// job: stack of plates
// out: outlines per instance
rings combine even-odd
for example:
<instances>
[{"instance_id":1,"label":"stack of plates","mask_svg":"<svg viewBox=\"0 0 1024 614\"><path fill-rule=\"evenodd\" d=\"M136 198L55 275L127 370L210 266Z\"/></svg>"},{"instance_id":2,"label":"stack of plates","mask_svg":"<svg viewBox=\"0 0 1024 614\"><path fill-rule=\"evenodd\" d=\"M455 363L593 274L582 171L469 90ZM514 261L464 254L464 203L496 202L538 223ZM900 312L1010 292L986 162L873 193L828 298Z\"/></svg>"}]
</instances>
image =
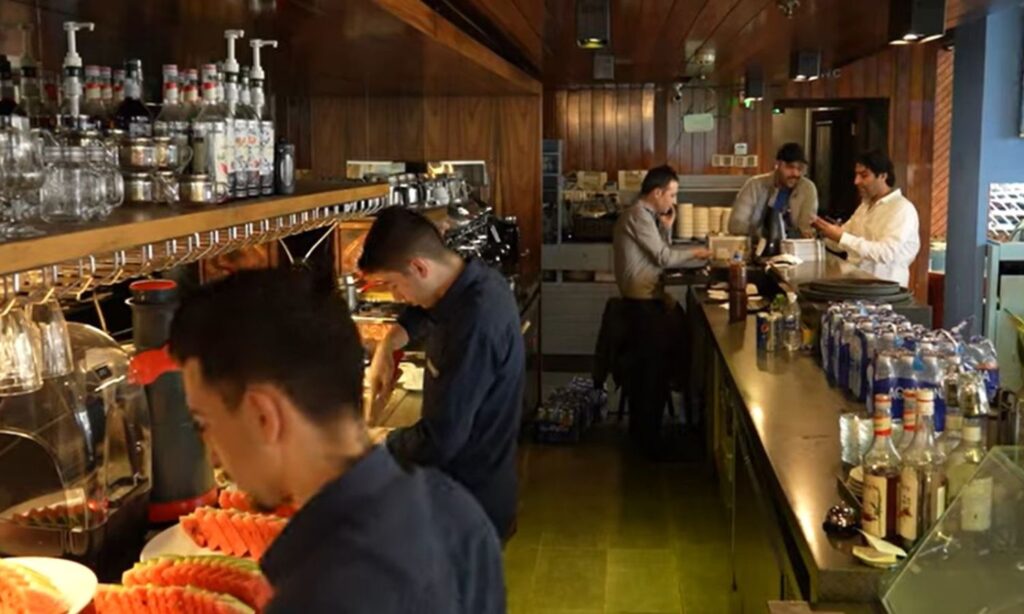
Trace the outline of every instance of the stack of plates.
<instances>
[{"instance_id":1,"label":"stack of plates","mask_svg":"<svg viewBox=\"0 0 1024 614\"><path fill-rule=\"evenodd\" d=\"M693 236L697 239L704 239L708 236L710 229L710 208L706 207L698 207L693 210Z\"/></svg>"},{"instance_id":2,"label":"stack of plates","mask_svg":"<svg viewBox=\"0 0 1024 614\"><path fill-rule=\"evenodd\" d=\"M691 204L679 204L677 211L675 233L677 238L689 240L694 237L694 233L695 229L694 224L694 206Z\"/></svg>"}]
</instances>

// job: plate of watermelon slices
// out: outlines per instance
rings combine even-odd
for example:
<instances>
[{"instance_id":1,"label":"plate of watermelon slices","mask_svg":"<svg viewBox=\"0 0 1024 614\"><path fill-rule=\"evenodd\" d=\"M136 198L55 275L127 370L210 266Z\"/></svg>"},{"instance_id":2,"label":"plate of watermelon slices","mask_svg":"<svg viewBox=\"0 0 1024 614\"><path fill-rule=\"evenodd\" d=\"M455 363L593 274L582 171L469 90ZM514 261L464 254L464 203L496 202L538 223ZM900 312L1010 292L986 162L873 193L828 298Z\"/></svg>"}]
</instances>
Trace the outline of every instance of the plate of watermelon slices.
<instances>
[{"instance_id":1,"label":"plate of watermelon slices","mask_svg":"<svg viewBox=\"0 0 1024 614\"><path fill-rule=\"evenodd\" d=\"M13 557L0 560L0 610L18 612L27 611L58 614L77 614L85 609L92 601L98 586L97 576L87 567L74 561L48 557Z\"/></svg>"}]
</instances>

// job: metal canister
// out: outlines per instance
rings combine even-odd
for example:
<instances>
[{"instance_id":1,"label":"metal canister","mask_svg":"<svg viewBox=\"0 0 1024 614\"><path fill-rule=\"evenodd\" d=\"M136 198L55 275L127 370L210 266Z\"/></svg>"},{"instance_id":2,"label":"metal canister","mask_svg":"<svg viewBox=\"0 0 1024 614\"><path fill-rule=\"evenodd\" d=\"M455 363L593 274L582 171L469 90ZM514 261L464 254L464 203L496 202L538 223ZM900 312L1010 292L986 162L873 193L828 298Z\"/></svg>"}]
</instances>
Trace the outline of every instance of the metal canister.
<instances>
[{"instance_id":1,"label":"metal canister","mask_svg":"<svg viewBox=\"0 0 1024 614\"><path fill-rule=\"evenodd\" d=\"M769 349L770 345L770 341L773 333L770 317L771 314L760 312L756 314L756 344L758 352L764 352L775 351Z\"/></svg>"},{"instance_id":2,"label":"metal canister","mask_svg":"<svg viewBox=\"0 0 1024 614\"><path fill-rule=\"evenodd\" d=\"M295 187L295 145L282 141L276 145L275 152L275 172L274 176L275 190L276 194L290 194L294 193Z\"/></svg>"}]
</instances>

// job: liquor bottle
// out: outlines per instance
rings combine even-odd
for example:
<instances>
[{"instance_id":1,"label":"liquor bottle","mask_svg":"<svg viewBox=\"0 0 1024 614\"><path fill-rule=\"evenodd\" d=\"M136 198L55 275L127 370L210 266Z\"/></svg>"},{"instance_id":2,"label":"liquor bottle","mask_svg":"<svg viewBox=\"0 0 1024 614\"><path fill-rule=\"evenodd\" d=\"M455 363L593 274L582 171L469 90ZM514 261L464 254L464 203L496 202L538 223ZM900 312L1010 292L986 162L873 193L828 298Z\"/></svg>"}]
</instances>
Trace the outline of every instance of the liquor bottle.
<instances>
[{"instance_id":1,"label":"liquor bottle","mask_svg":"<svg viewBox=\"0 0 1024 614\"><path fill-rule=\"evenodd\" d=\"M161 110L153 124L153 133L157 136L170 136L183 144L187 144L189 128L189 109L180 101L178 70L177 66L173 64L163 65L163 102Z\"/></svg>"},{"instance_id":2,"label":"liquor bottle","mask_svg":"<svg viewBox=\"0 0 1024 614\"><path fill-rule=\"evenodd\" d=\"M39 80L37 66L29 64L21 66L21 100L20 105L29 119L32 128L53 128L56 110L44 99Z\"/></svg>"},{"instance_id":3,"label":"liquor bottle","mask_svg":"<svg viewBox=\"0 0 1024 614\"><path fill-rule=\"evenodd\" d=\"M917 395L918 415L918 429L912 444L904 455L900 474L898 531L904 547L908 549L918 542L945 511L946 495L945 456L936 444L934 438L934 394L932 390L919 390Z\"/></svg>"},{"instance_id":4,"label":"liquor bottle","mask_svg":"<svg viewBox=\"0 0 1024 614\"><path fill-rule=\"evenodd\" d=\"M891 401L888 395L879 394L875 396L874 441L863 459L864 483L862 497L862 526L866 532L889 541L895 541L898 536L897 528L898 492L900 469L900 457L892 442Z\"/></svg>"},{"instance_id":5,"label":"liquor bottle","mask_svg":"<svg viewBox=\"0 0 1024 614\"><path fill-rule=\"evenodd\" d=\"M124 98L118 106L113 116L114 127L124 131L129 137L152 137L152 116L142 100L142 91L143 77L141 60L134 59L125 61Z\"/></svg>"},{"instance_id":6,"label":"liquor bottle","mask_svg":"<svg viewBox=\"0 0 1024 614\"><path fill-rule=\"evenodd\" d=\"M917 428L918 418L917 391L913 389L902 390L903 404L902 433L897 448L901 455L906 453L915 438Z\"/></svg>"},{"instance_id":7,"label":"liquor bottle","mask_svg":"<svg viewBox=\"0 0 1024 614\"><path fill-rule=\"evenodd\" d=\"M126 71L123 69L113 69L113 84L112 88L113 100L115 107L121 103L124 99L124 84L126 75Z\"/></svg>"},{"instance_id":8,"label":"liquor bottle","mask_svg":"<svg viewBox=\"0 0 1024 614\"><path fill-rule=\"evenodd\" d=\"M217 101L216 67L212 65L204 65L203 69L202 98L200 110L193 120L192 126L193 167L195 173L206 174L217 183L227 186L230 161L227 140L226 114L223 108Z\"/></svg>"},{"instance_id":9,"label":"liquor bottle","mask_svg":"<svg viewBox=\"0 0 1024 614\"><path fill-rule=\"evenodd\" d=\"M260 118L252 105L250 71L249 67L242 67L239 82L239 103L236 115L236 141L237 145L236 156L241 155L244 165L241 170L239 191L241 196L251 197L258 196L260 192L260 157L261 153L259 140L260 126ZM242 194L242 184L246 188Z\"/></svg>"},{"instance_id":10,"label":"liquor bottle","mask_svg":"<svg viewBox=\"0 0 1024 614\"><path fill-rule=\"evenodd\" d=\"M269 109L267 108L265 94L263 89L265 76L261 63L261 49L266 46L277 48L277 40L271 40L251 39L250 44L253 55L253 64L251 72L251 83L250 91L252 99L252 105L259 119L259 133L260 195L267 196L274 194L274 153L275 149L274 126Z\"/></svg>"},{"instance_id":11,"label":"liquor bottle","mask_svg":"<svg viewBox=\"0 0 1024 614\"><path fill-rule=\"evenodd\" d=\"M200 89L197 69L188 69L185 73L182 88L182 101L188 112L189 120L193 120L200 110Z\"/></svg>"},{"instance_id":12,"label":"liquor bottle","mask_svg":"<svg viewBox=\"0 0 1024 614\"><path fill-rule=\"evenodd\" d=\"M88 117L90 122L97 127L106 127L109 117L109 110L103 102L100 80L100 70L98 66L92 65L85 66L85 97L82 107L82 113Z\"/></svg>"},{"instance_id":13,"label":"liquor bottle","mask_svg":"<svg viewBox=\"0 0 1024 614\"><path fill-rule=\"evenodd\" d=\"M946 427L942 434L938 439L940 447L947 456L950 454L958 447L962 440L963 424L964 417L959 412L958 408L953 408L947 407L946 423Z\"/></svg>"},{"instance_id":14,"label":"liquor bottle","mask_svg":"<svg viewBox=\"0 0 1024 614\"><path fill-rule=\"evenodd\" d=\"M100 66L100 84L101 98L106 108L109 110L114 108L113 92L112 85L112 69L108 66Z\"/></svg>"},{"instance_id":15,"label":"liquor bottle","mask_svg":"<svg viewBox=\"0 0 1024 614\"><path fill-rule=\"evenodd\" d=\"M975 475L978 468L985 456L986 450L982 435L982 419L977 417L966 418L961 443L949 455L946 466L949 490L948 498L951 501L960 494L960 522L962 530L974 532L986 531L991 528L992 518L993 481L991 476L979 477Z\"/></svg>"},{"instance_id":16,"label":"liquor bottle","mask_svg":"<svg viewBox=\"0 0 1024 614\"><path fill-rule=\"evenodd\" d=\"M9 59L5 55L0 55L0 116L26 116L24 109L18 104L15 93L12 68Z\"/></svg>"}]
</instances>

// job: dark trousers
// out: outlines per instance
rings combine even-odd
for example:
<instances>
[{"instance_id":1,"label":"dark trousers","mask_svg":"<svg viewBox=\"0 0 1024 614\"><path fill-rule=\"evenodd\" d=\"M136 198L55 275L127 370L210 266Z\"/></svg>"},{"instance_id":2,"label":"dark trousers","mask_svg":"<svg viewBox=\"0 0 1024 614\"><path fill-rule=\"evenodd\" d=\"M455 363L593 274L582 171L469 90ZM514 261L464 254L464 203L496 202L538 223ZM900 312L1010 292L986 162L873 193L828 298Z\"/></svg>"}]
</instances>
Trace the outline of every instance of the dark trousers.
<instances>
[{"instance_id":1,"label":"dark trousers","mask_svg":"<svg viewBox=\"0 0 1024 614\"><path fill-rule=\"evenodd\" d=\"M630 413L629 426L631 436L635 443L645 451L656 453L660 447L660 434L665 411L668 406L672 387L680 383L685 371L683 360L685 354L684 315L678 304L671 306L660 300L626 300L625 305L630 334L628 345L631 357L625 392Z\"/></svg>"}]
</instances>

